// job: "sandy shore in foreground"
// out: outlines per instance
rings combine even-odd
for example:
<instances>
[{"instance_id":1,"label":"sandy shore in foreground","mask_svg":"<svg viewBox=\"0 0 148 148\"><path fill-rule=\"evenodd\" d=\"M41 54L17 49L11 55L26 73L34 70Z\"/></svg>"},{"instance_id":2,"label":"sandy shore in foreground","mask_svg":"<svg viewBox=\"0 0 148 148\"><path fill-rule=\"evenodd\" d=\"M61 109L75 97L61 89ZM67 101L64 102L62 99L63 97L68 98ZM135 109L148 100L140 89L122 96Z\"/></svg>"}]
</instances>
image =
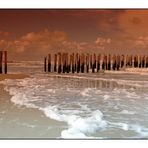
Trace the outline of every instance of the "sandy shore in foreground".
<instances>
[{"instance_id":1,"label":"sandy shore in foreground","mask_svg":"<svg viewBox=\"0 0 148 148\"><path fill-rule=\"evenodd\" d=\"M56 121L46 117L45 114L37 109L33 108L27 108L24 106L18 106L11 102L11 98L12 96L6 91L4 89L5 86L2 84L0 84L0 138L55 138L60 137L61 131L61 130L65 129L66 123ZM26 74L0 74L0 81L4 80L5 79L22 79L30 76Z\"/></svg>"}]
</instances>

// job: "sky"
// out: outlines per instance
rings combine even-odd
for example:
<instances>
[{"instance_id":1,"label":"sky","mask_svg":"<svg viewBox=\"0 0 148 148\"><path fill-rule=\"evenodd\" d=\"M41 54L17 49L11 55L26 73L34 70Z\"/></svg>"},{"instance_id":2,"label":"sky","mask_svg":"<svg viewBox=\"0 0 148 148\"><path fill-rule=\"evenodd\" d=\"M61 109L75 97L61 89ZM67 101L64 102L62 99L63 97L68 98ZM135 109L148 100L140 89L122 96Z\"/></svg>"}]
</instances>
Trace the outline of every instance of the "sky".
<instances>
[{"instance_id":1,"label":"sky","mask_svg":"<svg viewBox=\"0 0 148 148\"><path fill-rule=\"evenodd\" d=\"M108 9L74 9L66 9L68 10L60 9L34 9L30 10L20 9L17 10L13 9L0 9L0 50L8 50L8 59L16 61L19 60L42 60L48 53L67 52L101 53L122 54L148 54L148 10L142 10Z\"/></svg>"}]
</instances>

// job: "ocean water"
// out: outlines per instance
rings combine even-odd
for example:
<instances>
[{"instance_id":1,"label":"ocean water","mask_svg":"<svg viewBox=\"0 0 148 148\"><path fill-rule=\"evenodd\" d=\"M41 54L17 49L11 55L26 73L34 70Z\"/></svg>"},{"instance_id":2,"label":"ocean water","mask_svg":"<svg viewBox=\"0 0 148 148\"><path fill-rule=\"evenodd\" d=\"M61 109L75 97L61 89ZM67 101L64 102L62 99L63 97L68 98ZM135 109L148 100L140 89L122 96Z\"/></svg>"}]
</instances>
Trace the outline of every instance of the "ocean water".
<instances>
[{"instance_id":1,"label":"ocean water","mask_svg":"<svg viewBox=\"0 0 148 148\"><path fill-rule=\"evenodd\" d=\"M31 62L23 67L22 63L20 64L11 64L10 73L17 71L21 73L28 69L27 73L30 73L30 77L22 79L16 79L12 80L8 79L0 82L0 83L5 85L5 90L12 96L10 100L14 105L20 108L31 109L37 109L37 114L42 114L47 118L51 119L55 122L47 124L43 129L40 128L40 132L47 131L55 133L49 138L64 138L107 139L118 138L123 139L138 138L148 138L148 75L128 74L106 74L100 73L96 74L61 74L59 75L55 73L46 74L42 72L42 63L39 62L34 64L30 64ZM33 128L42 126L42 123L38 124L38 122L34 122L30 128ZM52 129L54 130L49 131L48 128ZM48 138L48 133L46 136L42 136ZM32 120L36 119L35 115ZM30 116L31 112L26 116ZM40 118L39 120L44 120ZM41 139L43 137L40 135Z\"/></svg>"}]
</instances>

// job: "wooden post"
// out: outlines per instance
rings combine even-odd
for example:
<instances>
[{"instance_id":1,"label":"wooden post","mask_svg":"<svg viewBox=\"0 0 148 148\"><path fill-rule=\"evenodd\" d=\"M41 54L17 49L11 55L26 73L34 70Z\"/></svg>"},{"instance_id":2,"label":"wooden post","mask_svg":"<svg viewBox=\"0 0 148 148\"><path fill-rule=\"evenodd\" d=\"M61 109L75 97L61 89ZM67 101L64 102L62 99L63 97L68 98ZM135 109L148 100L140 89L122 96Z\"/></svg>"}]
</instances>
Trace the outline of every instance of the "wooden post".
<instances>
[{"instance_id":1,"label":"wooden post","mask_svg":"<svg viewBox=\"0 0 148 148\"><path fill-rule=\"evenodd\" d=\"M134 56L133 54L131 58L132 58L132 68L134 68L134 61L135 63L134 59L135 61Z\"/></svg>"},{"instance_id":2,"label":"wooden post","mask_svg":"<svg viewBox=\"0 0 148 148\"><path fill-rule=\"evenodd\" d=\"M120 68L120 57L121 56L117 55L116 59L116 63L117 67L116 65L118 71Z\"/></svg>"},{"instance_id":3,"label":"wooden post","mask_svg":"<svg viewBox=\"0 0 148 148\"><path fill-rule=\"evenodd\" d=\"M144 69L145 65L145 56L143 54L142 61L142 66Z\"/></svg>"},{"instance_id":4,"label":"wooden post","mask_svg":"<svg viewBox=\"0 0 148 148\"><path fill-rule=\"evenodd\" d=\"M92 68L92 55L90 55L90 68Z\"/></svg>"},{"instance_id":5,"label":"wooden post","mask_svg":"<svg viewBox=\"0 0 148 148\"><path fill-rule=\"evenodd\" d=\"M100 68L100 66L101 54L98 55L97 64L97 72L99 72Z\"/></svg>"},{"instance_id":6,"label":"wooden post","mask_svg":"<svg viewBox=\"0 0 148 148\"><path fill-rule=\"evenodd\" d=\"M148 55L146 58L146 69L148 66Z\"/></svg>"},{"instance_id":7,"label":"wooden post","mask_svg":"<svg viewBox=\"0 0 148 148\"><path fill-rule=\"evenodd\" d=\"M76 72L75 71L75 65L74 60L75 62L74 56L74 52L72 55L72 73Z\"/></svg>"},{"instance_id":8,"label":"wooden post","mask_svg":"<svg viewBox=\"0 0 148 148\"><path fill-rule=\"evenodd\" d=\"M124 60L125 56L123 55L121 55L121 68L125 67L124 66Z\"/></svg>"},{"instance_id":9,"label":"wooden post","mask_svg":"<svg viewBox=\"0 0 148 148\"><path fill-rule=\"evenodd\" d=\"M104 70L107 70L107 55L104 55L104 66L105 64Z\"/></svg>"},{"instance_id":10,"label":"wooden post","mask_svg":"<svg viewBox=\"0 0 148 148\"><path fill-rule=\"evenodd\" d=\"M109 53L108 57L107 61L108 59L107 64L107 70L111 70L111 55Z\"/></svg>"},{"instance_id":11,"label":"wooden post","mask_svg":"<svg viewBox=\"0 0 148 148\"><path fill-rule=\"evenodd\" d=\"M96 63L96 55L94 54L92 61L93 61L92 64L92 73L96 72L95 71Z\"/></svg>"},{"instance_id":12,"label":"wooden post","mask_svg":"<svg viewBox=\"0 0 148 148\"><path fill-rule=\"evenodd\" d=\"M58 73L61 73L61 53L58 53L59 56L58 61Z\"/></svg>"},{"instance_id":13,"label":"wooden post","mask_svg":"<svg viewBox=\"0 0 148 148\"><path fill-rule=\"evenodd\" d=\"M55 54L54 65L54 72L58 71L57 70L57 54Z\"/></svg>"},{"instance_id":14,"label":"wooden post","mask_svg":"<svg viewBox=\"0 0 148 148\"><path fill-rule=\"evenodd\" d=\"M48 71L47 70L46 67L47 65L47 61L46 63L47 59L45 56L44 61L44 72Z\"/></svg>"},{"instance_id":15,"label":"wooden post","mask_svg":"<svg viewBox=\"0 0 148 148\"><path fill-rule=\"evenodd\" d=\"M7 51L4 51L4 73L7 74Z\"/></svg>"},{"instance_id":16,"label":"wooden post","mask_svg":"<svg viewBox=\"0 0 148 148\"><path fill-rule=\"evenodd\" d=\"M105 55L103 53L102 58L102 70L105 70Z\"/></svg>"},{"instance_id":17,"label":"wooden post","mask_svg":"<svg viewBox=\"0 0 148 148\"><path fill-rule=\"evenodd\" d=\"M84 54L82 53L80 58L81 68L81 73L84 73Z\"/></svg>"},{"instance_id":18,"label":"wooden post","mask_svg":"<svg viewBox=\"0 0 148 148\"><path fill-rule=\"evenodd\" d=\"M3 53L4 52L0 51L0 74L2 74L2 61Z\"/></svg>"},{"instance_id":19,"label":"wooden post","mask_svg":"<svg viewBox=\"0 0 148 148\"><path fill-rule=\"evenodd\" d=\"M100 71L102 71L103 58L103 55L101 53L100 58Z\"/></svg>"},{"instance_id":20,"label":"wooden post","mask_svg":"<svg viewBox=\"0 0 148 148\"><path fill-rule=\"evenodd\" d=\"M78 53L78 62L77 73L81 72L80 71L80 55Z\"/></svg>"},{"instance_id":21,"label":"wooden post","mask_svg":"<svg viewBox=\"0 0 148 148\"><path fill-rule=\"evenodd\" d=\"M113 70L113 55L111 55L111 70Z\"/></svg>"},{"instance_id":22,"label":"wooden post","mask_svg":"<svg viewBox=\"0 0 148 148\"><path fill-rule=\"evenodd\" d=\"M124 57L124 68L126 68L127 58L126 54Z\"/></svg>"},{"instance_id":23,"label":"wooden post","mask_svg":"<svg viewBox=\"0 0 148 148\"><path fill-rule=\"evenodd\" d=\"M86 72L89 73L89 54L87 54L86 57Z\"/></svg>"},{"instance_id":24,"label":"wooden post","mask_svg":"<svg viewBox=\"0 0 148 148\"><path fill-rule=\"evenodd\" d=\"M51 72L51 54L48 54L48 72Z\"/></svg>"},{"instance_id":25,"label":"wooden post","mask_svg":"<svg viewBox=\"0 0 148 148\"><path fill-rule=\"evenodd\" d=\"M146 69L146 54L144 57L144 66Z\"/></svg>"},{"instance_id":26,"label":"wooden post","mask_svg":"<svg viewBox=\"0 0 148 148\"><path fill-rule=\"evenodd\" d=\"M140 66L140 58L138 54L138 69Z\"/></svg>"},{"instance_id":27,"label":"wooden post","mask_svg":"<svg viewBox=\"0 0 148 148\"><path fill-rule=\"evenodd\" d=\"M63 66L62 70L63 68L63 73L65 73L65 53L62 53L62 68Z\"/></svg>"},{"instance_id":28,"label":"wooden post","mask_svg":"<svg viewBox=\"0 0 148 148\"><path fill-rule=\"evenodd\" d=\"M69 73L69 59L68 61L69 57L68 59L68 53L66 53L66 72Z\"/></svg>"}]
</instances>

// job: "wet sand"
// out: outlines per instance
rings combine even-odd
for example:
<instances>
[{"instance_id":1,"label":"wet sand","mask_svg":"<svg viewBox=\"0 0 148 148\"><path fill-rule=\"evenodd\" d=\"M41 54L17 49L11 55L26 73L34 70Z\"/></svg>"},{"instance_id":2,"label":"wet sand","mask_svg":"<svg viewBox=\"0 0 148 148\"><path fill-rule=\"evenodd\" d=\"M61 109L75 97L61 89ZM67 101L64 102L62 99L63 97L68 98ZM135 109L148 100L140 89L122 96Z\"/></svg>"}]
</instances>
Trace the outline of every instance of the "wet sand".
<instances>
[{"instance_id":1,"label":"wet sand","mask_svg":"<svg viewBox=\"0 0 148 148\"><path fill-rule=\"evenodd\" d=\"M65 129L67 125L63 122L59 122L46 117L43 112L42 112L37 109L29 108L24 107L26 106L18 106L11 102L11 97L8 92L4 90L4 85L0 84L0 138L55 138L60 137L61 133L61 130ZM28 77L30 75L18 74L9 74L5 75L3 74L1 75L0 76L0 81L4 80L5 79L20 79Z\"/></svg>"}]
</instances>

